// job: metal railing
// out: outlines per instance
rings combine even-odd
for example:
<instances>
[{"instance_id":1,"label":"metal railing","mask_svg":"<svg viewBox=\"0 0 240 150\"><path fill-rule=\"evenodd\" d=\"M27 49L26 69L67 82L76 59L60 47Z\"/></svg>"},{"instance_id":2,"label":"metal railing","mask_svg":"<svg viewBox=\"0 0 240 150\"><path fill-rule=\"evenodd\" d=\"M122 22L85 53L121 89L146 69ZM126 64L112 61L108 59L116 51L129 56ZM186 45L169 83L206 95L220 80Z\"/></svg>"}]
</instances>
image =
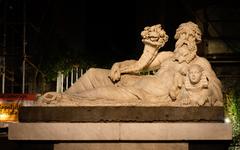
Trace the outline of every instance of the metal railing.
<instances>
[{"instance_id":1,"label":"metal railing","mask_svg":"<svg viewBox=\"0 0 240 150\"><path fill-rule=\"evenodd\" d=\"M63 72L59 71L58 73L56 87L56 92L59 93L64 92L66 90L76 82L83 74L84 73L87 71L83 69L78 67L74 67L70 70L72 71L67 72L67 74L63 74Z\"/></svg>"}]
</instances>

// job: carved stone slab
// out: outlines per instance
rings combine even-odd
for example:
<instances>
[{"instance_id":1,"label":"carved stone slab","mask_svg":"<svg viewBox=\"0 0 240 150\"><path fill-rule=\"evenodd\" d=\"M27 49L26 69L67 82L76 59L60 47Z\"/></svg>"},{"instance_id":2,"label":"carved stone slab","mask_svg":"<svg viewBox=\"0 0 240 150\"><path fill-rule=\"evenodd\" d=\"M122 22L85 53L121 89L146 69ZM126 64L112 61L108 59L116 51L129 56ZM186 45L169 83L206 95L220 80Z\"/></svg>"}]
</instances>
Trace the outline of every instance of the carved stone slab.
<instances>
[{"instance_id":1,"label":"carved stone slab","mask_svg":"<svg viewBox=\"0 0 240 150\"><path fill-rule=\"evenodd\" d=\"M19 114L19 121L22 122L224 122L224 112L223 107L156 107L126 106L92 106L70 107L39 107L33 106L31 107L21 107Z\"/></svg>"}]
</instances>

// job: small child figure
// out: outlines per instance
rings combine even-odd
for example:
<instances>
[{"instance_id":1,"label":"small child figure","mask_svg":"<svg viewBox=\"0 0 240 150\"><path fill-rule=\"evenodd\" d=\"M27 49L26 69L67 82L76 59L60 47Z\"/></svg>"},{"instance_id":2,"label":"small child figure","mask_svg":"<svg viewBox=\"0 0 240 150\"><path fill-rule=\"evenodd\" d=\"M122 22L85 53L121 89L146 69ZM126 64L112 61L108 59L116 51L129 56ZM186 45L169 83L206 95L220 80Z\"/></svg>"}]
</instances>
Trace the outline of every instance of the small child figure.
<instances>
[{"instance_id":1,"label":"small child figure","mask_svg":"<svg viewBox=\"0 0 240 150\"><path fill-rule=\"evenodd\" d=\"M206 105L210 105L208 93L209 93L208 84L208 80L204 73L204 72L203 68L199 65L198 64L194 64L189 67L185 76L184 75L185 74L176 73L175 78L176 81L175 82L177 86L173 88L170 92L170 96L172 99L173 100L178 100L183 103L181 104L188 105L195 105L199 106Z\"/></svg>"}]
</instances>

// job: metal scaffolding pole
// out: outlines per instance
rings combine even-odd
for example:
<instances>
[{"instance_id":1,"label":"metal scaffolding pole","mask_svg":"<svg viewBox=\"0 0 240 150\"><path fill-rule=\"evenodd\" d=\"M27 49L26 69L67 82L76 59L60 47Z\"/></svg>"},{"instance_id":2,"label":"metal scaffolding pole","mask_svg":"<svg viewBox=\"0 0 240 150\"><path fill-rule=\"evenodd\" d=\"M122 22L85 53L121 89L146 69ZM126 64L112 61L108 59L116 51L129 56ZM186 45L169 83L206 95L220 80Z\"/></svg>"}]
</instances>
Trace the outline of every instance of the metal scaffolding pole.
<instances>
[{"instance_id":1,"label":"metal scaffolding pole","mask_svg":"<svg viewBox=\"0 0 240 150\"><path fill-rule=\"evenodd\" d=\"M6 93L5 92L5 56L1 56L0 59L0 74L2 77L2 94Z\"/></svg>"},{"instance_id":2,"label":"metal scaffolding pole","mask_svg":"<svg viewBox=\"0 0 240 150\"><path fill-rule=\"evenodd\" d=\"M6 20L7 22L6 18L7 8L7 1L5 1L4 4L3 24L3 50L2 54L3 56L2 60L3 58L2 63L3 63L2 66L3 64L2 73L2 94L6 93L5 92L5 76L6 66L5 61L6 45L6 35L7 25Z\"/></svg>"},{"instance_id":3,"label":"metal scaffolding pole","mask_svg":"<svg viewBox=\"0 0 240 150\"><path fill-rule=\"evenodd\" d=\"M26 4L25 0L23 2L23 62L22 66L23 64L22 69L22 93L25 93L25 71L26 67L25 69L26 61Z\"/></svg>"}]
</instances>

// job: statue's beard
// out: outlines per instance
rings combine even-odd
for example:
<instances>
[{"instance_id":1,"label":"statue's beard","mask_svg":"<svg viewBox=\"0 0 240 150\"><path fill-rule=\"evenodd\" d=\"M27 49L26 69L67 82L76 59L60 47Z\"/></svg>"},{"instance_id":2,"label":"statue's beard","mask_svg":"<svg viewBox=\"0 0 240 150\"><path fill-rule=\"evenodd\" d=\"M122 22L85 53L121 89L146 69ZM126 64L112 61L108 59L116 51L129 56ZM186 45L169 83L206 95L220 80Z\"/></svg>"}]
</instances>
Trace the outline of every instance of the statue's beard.
<instances>
[{"instance_id":1,"label":"statue's beard","mask_svg":"<svg viewBox=\"0 0 240 150\"><path fill-rule=\"evenodd\" d=\"M174 59L178 61L180 63L184 62L185 61L186 63L190 63L190 61L191 61L196 57L197 47L196 43L195 41L191 42L186 40L181 40L179 39L176 43L174 53L175 51L175 57ZM188 52L184 52L188 54L185 55L184 53L183 50L185 50Z\"/></svg>"},{"instance_id":2,"label":"statue's beard","mask_svg":"<svg viewBox=\"0 0 240 150\"><path fill-rule=\"evenodd\" d=\"M197 51L197 46L195 41L191 41L179 39L176 43L175 45L175 49L177 49L181 47L186 46L188 50L194 52L192 51Z\"/></svg>"}]
</instances>

